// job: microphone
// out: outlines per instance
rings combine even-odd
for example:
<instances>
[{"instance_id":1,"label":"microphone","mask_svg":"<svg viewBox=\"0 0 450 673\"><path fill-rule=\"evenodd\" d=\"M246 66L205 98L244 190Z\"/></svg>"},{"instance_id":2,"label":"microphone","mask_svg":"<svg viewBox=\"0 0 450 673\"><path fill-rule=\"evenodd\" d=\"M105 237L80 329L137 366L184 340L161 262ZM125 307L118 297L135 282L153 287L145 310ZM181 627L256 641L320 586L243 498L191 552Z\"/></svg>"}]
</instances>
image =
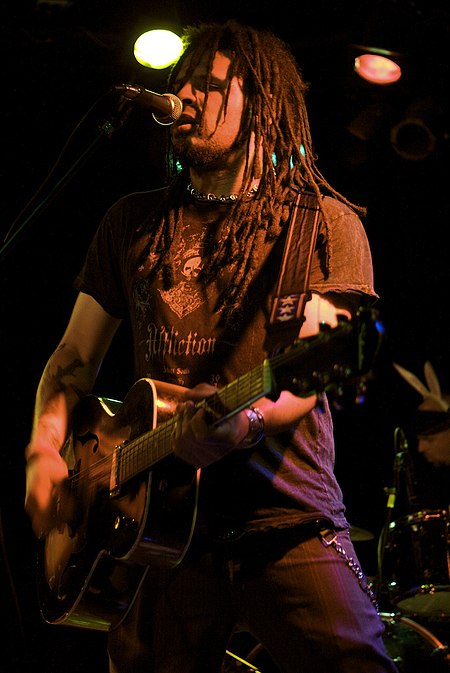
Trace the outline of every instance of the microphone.
<instances>
[{"instance_id":1,"label":"microphone","mask_svg":"<svg viewBox=\"0 0 450 673\"><path fill-rule=\"evenodd\" d=\"M144 106L152 111L152 115L155 121L162 125L169 125L175 122L181 115L183 107L181 101L176 95L169 93L159 94L148 90L140 86L128 84L119 84L114 87L124 97Z\"/></svg>"}]
</instances>

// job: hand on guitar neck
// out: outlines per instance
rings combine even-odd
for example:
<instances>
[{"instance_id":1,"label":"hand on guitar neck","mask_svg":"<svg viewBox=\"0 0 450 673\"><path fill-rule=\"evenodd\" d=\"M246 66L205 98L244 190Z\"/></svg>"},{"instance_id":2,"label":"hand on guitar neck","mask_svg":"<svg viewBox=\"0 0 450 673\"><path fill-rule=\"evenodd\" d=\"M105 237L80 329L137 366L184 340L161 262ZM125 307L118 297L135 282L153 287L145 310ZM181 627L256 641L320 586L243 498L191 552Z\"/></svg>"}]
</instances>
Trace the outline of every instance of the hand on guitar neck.
<instances>
[{"instance_id":1,"label":"hand on guitar neck","mask_svg":"<svg viewBox=\"0 0 450 673\"><path fill-rule=\"evenodd\" d=\"M249 445L246 440L252 435L252 429L246 409L229 416L208 408L208 398L220 399L220 391L208 384L201 384L186 393L186 400L178 403L173 440L173 448L176 455L193 466L203 468L221 459L233 450L246 449ZM316 395L311 395L305 399L297 397L287 391L282 391L276 400L271 400L266 397L260 397L256 403L265 434L276 434L290 428L316 405ZM204 400L206 404L198 404ZM216 423L217 415L220 421Z\"/></svg>"},{"instance_id":2,"label":"hand on guitar neck","mask_svg":"<svg viewBox=\"0 0 450 673\"><path fill-rule=\"evenodd\" d=\"M207 399L217 393L217 388L207 384L200 384L186 393L187 401L180 401L176 408L177 414L174 426L173 446L175 454L187 462L197 467L205 467L223 457L242 443L249 431L249 421L245 411L241 411L218 424L214 424L214 415L207 405ZM197 406L202 400L206 400L206 405Z\"/></svg>"}]
</instances>

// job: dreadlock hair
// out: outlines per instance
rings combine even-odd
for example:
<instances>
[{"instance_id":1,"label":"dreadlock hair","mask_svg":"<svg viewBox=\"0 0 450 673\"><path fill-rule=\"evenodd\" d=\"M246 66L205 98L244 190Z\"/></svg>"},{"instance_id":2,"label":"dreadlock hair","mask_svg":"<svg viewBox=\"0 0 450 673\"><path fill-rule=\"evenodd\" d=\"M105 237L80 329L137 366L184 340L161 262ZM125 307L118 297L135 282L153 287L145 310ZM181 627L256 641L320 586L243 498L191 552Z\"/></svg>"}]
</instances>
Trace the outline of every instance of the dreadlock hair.
<instances>
[{"instance_id":1,"label":"dreadlock hair","mask_svg":"<svg viewBox=\"0 0 450 673\"><path fill-rule=\"evenodd\" d=\"M242 193L248 192L255 179L260 180L256 198L236 200L231 206L209 260L201 273L206 280L214 279L224 266L232 265L232 280L220 302L220 308L233 315L241 303L259 261L257 251L261 249L261 243L278 235L288 217L290 203L296 190L312 189L319 197L325 192L363 213L364 209L351 203L328 183L316 166L305 99L308 87L288 45L270 32L239 24L234 19L222 24L213 23L187 27L182 36L184 52L169 74L168 86L171 91L182 65L185 69L182 82L187 81L200 62L206 61L208 74L205 84L205 108L209 90L211 67L217 51L232 55L228 82L236 75L243 80L244 104L241 126L236 145L247 143L247 156ZM164 251L165 259L162 263L167 285L171 283L171 250L182 215L182 205L185 200L188 171L184 166L181 171L169 146L168 161L170 184L158 231L153 239L152 250ZM255 137L255 146L263 148L261 156L257 151L252 161L248 155L248 141L251 131ZM229 93L229 86L224 100L225 114Z\"/></svg>"}]
</instances>

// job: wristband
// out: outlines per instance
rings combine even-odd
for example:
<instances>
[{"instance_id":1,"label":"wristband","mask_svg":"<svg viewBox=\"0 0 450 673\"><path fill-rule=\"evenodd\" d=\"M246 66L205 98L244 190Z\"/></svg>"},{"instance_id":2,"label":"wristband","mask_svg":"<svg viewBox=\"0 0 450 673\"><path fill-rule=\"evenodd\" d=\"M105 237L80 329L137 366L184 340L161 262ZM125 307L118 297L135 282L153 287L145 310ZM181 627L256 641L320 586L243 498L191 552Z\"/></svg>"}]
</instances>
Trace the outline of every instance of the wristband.
<instances>
[{"instance_id":1,"label":"wristband","mask_svg":"<svg viewBox=\"0 0 450 673\"><path fill-rule=\"evenodd\" d=\"M242 442L242 446L246 448L250 447L258 443L264 436L264 417L260 410L254 407L249 407L244 410L247 416L249 423L249 428L247 434Z\"/></svg>"}]
</instances>

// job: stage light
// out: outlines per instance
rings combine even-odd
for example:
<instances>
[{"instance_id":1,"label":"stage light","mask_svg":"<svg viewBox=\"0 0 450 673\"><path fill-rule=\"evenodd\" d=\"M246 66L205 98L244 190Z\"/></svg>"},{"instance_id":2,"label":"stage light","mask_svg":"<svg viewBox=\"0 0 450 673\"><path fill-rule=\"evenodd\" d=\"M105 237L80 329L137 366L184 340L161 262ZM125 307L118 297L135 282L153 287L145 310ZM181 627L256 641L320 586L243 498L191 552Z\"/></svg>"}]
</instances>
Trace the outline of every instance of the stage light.
<instances>
[{"instance_id":1,"label":"stage light","mask_svg":"<svg viewBox=\"0 0 450 673\"><path fill-rule=\"evenodd\" d=\"M355 57L354 64L355 72L363 79L371 83L378 85L388 85L399 81L402 76L402 71L400 63L401 55L382 49L360 47L361 53Z\"/></svg>"},{"instance_id":2,"label":"stage light","mask_svg":"<svg viewBox=\"0 0 450 673\"><path fill-rule=\"evenodd\" d=\"M169 66L177 60L183 51L183 47L181 38L171 31L159 29L144 32L136 41L134 45L134 56L138 62L146 67L154 69L163 69Z\"/></svg>"}]
</instances>

